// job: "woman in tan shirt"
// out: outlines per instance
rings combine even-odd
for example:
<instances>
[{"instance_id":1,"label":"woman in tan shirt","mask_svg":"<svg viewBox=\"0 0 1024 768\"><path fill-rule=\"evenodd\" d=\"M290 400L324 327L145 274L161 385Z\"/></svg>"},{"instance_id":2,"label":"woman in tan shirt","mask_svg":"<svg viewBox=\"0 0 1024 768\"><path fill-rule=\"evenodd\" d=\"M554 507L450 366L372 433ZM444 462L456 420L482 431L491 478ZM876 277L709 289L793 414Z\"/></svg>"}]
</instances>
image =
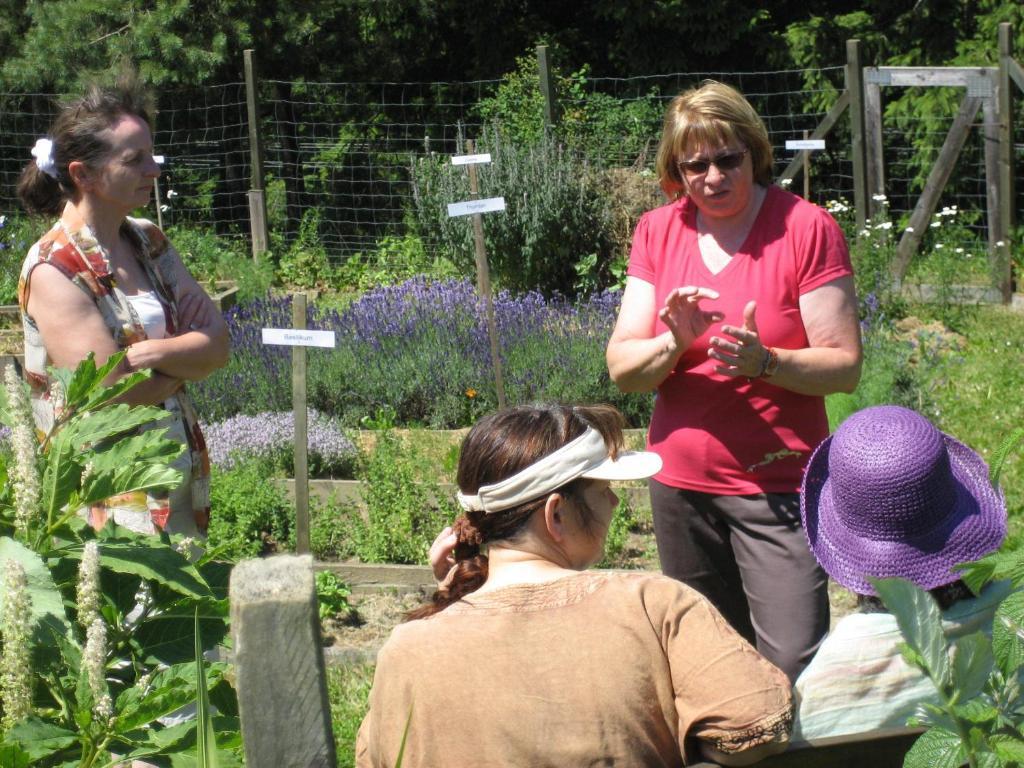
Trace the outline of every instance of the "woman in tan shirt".
<instances>
[{"instance_id":1,"label":"woman in tan shirt","mask_svg":"<svg viewBox=\"0 0 1024 768\"><path fill-rule=\"evenodd\" d=\"M463 442L458 472L459 501L466 513L453 525L454 564L431 601L395 631L379 654L369 711L357 739L357 766L394 766L404 739L403 766L471 765L590 766L679 766L702 757L742 766L784 749L792 720L788 679L734 632L704 597L685 585L657 574L586 573L599 560L617 499L608 482L649 477L661 467L655 454L621 452L623 417L611 407L542 406L509 408L482 419Z\"/></svg>"}]
</instances>

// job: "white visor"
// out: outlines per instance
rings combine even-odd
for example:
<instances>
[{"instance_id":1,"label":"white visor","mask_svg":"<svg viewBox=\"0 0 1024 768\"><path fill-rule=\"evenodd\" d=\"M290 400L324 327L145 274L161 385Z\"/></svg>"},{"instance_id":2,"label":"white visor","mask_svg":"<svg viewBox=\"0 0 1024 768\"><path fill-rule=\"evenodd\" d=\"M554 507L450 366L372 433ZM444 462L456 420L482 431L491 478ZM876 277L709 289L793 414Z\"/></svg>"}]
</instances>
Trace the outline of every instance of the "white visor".
<instances>
[{"instance_id":1,"label":"white visor","mask_svg":"<svg viewBox=\"0 0 1024 768\"><path fill-rule=\"evenodd\" d=\"M600 433L592 428L588 428L584 433L569 443L512 476L492 485L482 486L475 495L457 494L457 499L465 511L499 512L539 498L555 491L571 481L581 477L608 480L631 480L648 478L662 469L662 459L652 452L621 452L615 460L609 457L607 448Z\"/></svg>"}]
</instances>

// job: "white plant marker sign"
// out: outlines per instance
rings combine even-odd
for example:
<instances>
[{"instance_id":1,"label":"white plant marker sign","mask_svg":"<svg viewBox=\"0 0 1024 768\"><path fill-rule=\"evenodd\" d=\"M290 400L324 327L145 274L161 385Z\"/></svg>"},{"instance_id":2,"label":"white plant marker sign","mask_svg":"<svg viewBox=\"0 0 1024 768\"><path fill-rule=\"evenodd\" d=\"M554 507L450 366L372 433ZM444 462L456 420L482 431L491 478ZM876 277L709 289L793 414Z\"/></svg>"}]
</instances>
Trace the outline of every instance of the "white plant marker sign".
<instances>
[{"instance_id":1,"label":"white plant marker sign","mask_svg":"<svg viewBox=\"0 0 1024 768\"><path fill-rule=\"evenodd\" d=\"M294 432L294 491L296 507L296 550L300 555L310 551L309 526L308 428L307 390L306 385L306 347L335 348L335 331L307 330L306 325L307 297L304 292L293 294L292 303L293 329L261 328L262 340L265 345L279 345L292 347L292 381Z\"/></svg>"},{"instance_id":2,"label":"white plant marker sign","mask_svg":"<svg viewBox=\"0 0 1024 768\"><path fill-rule=\"evenodd\" d=\"M786 140L785 146L787 150L796 151L802 151L803 157L804 199L810 199L810 152L824 150L826 145L824 139L814 139L808 138L808 131L804 130L802 139L794 139Z\"/></svg>"},{"instance_id":3,"label":"white plant marker sign","mask_svg":"<svg viewBox=\"0 0 1024 768\"><path fill-rule=\"evenodd\" d=\"M480 164L488 164L492 161L489 153L473 154L473 140L466 140L467 154L450 158L454 166L466 166L469 175L471 200L447 204L448 216L453 217L471 215L474 235L478 290L485 303L488 331L498 407L504 409L506 402L490 285L488 265L483 237L482 214L504 211L506 207L504 197L480 199L476 166Z\"/></svg>"}]
</instances>

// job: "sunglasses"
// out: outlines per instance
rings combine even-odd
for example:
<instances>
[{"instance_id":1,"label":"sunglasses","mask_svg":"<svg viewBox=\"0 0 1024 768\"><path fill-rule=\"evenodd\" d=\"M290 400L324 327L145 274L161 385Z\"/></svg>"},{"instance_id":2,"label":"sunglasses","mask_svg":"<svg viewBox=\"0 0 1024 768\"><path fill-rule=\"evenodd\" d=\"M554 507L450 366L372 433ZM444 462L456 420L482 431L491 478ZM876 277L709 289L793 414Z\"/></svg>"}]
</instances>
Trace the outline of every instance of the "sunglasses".
<instances>
[{"instance_id":1,"label":"sunglasses","mask_svg":"<svg viewBox=\"0 0 1024 768\"><path fill-rule=\"evenodd\" d=\"M706 174L712 164L722 172L726 172L739 168L749 151L745 149L739 151L722 153L712 159L700 159L688 161L677 161L677 165L681 171L694 176Z\"/></svg>"}]
</instances>

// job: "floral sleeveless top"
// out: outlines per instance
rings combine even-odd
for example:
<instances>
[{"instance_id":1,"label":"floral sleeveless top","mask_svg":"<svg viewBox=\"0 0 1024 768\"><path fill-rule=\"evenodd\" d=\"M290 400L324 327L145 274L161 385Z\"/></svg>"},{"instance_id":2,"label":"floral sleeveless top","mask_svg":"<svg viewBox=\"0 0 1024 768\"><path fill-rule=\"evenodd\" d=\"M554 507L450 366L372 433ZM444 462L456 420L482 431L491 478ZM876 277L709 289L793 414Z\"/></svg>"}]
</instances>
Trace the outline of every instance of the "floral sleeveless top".
<instances>
[{"instance_id":1,"label":"floral sleeveless top","mask_svg":"<svg viewBox=\"0 0 1024 768\"><path fill-rule=\"evenodd\" d=\"M119 289L106 252L85 223L74 226L58 221L29 251L20 276L18 294L25 340L25 373L31 389L32 403L37 426L45 435L54 423L54 404L50 397L49 360L37 324L27 311L31 273L41 263L51 264L93 299L120 350L147 338L142 322L124 293ZM86 511L89 521L99 528L110 518L138 532L152 533L159 529L193 536L205 534L209 520L209 461L206 446L193 405L183 388L163 403L169 417L146 428L167 428L167 437L180 440L188 449L171 465L183 472L183 484L170 492L136 492L112 497ZM178 313L174 280L176 252L162 231L147 220L127 218L121 229L135 247L138 259L162 305L168 336L176 333Z\"/></svg>"}]
</instances>

